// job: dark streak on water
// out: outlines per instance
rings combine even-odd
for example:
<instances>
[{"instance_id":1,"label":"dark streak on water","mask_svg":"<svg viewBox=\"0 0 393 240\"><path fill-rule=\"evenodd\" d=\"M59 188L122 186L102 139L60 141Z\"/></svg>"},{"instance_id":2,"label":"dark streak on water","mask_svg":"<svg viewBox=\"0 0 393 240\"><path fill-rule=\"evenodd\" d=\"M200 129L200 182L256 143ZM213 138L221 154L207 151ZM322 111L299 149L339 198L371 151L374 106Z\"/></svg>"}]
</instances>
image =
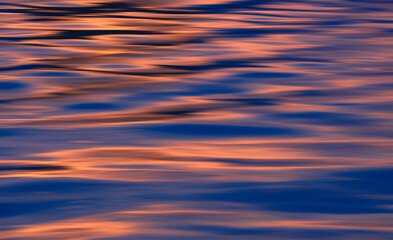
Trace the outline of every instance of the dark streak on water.
<instances>
[{"instance_id":1,"label":"dark streak on water","mask_svg":"<svg viewBox=\"0 0 393 240\"><path fill-rule=\"evenodd\" d=\"M117 239L156 240L261 240L323 239L346 240L393 240L393 141L393 62L393 2L389 0L275 0L186 0L182 1L40 0L5 0L0 5L0 113L2 117L0 131L0 210L0 239L62 240Z\"/></svg>"}]
</instances>

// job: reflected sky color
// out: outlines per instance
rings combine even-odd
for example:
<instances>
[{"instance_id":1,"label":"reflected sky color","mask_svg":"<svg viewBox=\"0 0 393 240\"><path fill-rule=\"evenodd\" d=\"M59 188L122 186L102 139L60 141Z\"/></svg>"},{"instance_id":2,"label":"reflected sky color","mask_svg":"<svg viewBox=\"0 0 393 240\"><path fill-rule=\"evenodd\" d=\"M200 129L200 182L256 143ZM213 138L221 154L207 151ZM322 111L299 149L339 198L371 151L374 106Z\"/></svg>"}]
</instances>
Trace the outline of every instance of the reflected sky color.
<instances>
[{"instance_id":1,"label":"reflected sky color","mask_svg":"<svg viewBox=\"0 0 393 240\"><path fill-rule=\"evenodd\" d=\"M393 2L386 0L275 0L169 0L165 1L61 0L4 0L0 4L0 239L13 240L241 240L393 240L393 82L393 40Z\"/></svg>"}]
</instances>

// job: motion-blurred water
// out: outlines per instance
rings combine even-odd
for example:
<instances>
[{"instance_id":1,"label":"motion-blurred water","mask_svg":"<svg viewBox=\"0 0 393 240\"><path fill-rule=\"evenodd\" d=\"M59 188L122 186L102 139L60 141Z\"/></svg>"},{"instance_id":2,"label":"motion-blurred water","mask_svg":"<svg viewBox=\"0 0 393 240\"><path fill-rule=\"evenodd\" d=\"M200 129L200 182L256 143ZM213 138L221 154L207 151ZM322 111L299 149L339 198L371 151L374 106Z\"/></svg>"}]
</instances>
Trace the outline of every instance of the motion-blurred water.
<instances>
[{"instance_id":1,"label":"motion-blurred water","mask_svg":"<svg viewBox=\"0 0 393 240\"><path fill-rule=\"evenodd\" d=\"M17 240L88 240L92 239L123 240L289 240L295 239L342 240L393 240L393 141L393 37L393 2L389 0L170 0L121 1L101 0L2 0L0 4L0 112L1 116L0 141L0 239Z\"/></svg>"}]
</instances>

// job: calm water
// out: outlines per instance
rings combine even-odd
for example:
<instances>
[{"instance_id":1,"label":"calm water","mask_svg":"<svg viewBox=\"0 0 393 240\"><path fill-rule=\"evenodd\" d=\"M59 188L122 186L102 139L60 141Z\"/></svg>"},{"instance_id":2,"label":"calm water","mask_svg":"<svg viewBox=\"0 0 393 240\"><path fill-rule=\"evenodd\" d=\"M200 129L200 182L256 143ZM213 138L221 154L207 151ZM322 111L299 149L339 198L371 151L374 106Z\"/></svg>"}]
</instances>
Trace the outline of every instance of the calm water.
<instances>
[{"instance_id":1,"label":"calm water","mask_svg":"<svg viewBox=\"0 0 393 240\"><path fill-rule=\"evenodd\" d=\"M393 240L393 60L393 2L389 0L175 0L116 1L108 0L2 0L0 4L0 159L0 239L15 240L281 240Z\"/></svg>"}]
</instances>

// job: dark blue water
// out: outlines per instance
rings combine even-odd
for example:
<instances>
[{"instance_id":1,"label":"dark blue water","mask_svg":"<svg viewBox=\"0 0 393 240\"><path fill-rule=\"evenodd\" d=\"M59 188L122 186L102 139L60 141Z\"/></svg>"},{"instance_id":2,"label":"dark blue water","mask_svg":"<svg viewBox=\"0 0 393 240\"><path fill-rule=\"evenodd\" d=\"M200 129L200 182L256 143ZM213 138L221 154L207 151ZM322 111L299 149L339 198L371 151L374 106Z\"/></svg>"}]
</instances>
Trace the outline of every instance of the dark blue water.
<instances>
[{"instance_id":1,"label":"dark blue water","mask_svg":"<svg viewBox=\"0 0 393 240\"><path fill-rule=\"evenodd\" d=\"M35 0L2 0L0 6L0 239L17 240L289 240L393 240L393 62L393 2L388 0L295 0L291 1L247 0L120 1L106 0Z\"/></svg>"}]
</instances>

